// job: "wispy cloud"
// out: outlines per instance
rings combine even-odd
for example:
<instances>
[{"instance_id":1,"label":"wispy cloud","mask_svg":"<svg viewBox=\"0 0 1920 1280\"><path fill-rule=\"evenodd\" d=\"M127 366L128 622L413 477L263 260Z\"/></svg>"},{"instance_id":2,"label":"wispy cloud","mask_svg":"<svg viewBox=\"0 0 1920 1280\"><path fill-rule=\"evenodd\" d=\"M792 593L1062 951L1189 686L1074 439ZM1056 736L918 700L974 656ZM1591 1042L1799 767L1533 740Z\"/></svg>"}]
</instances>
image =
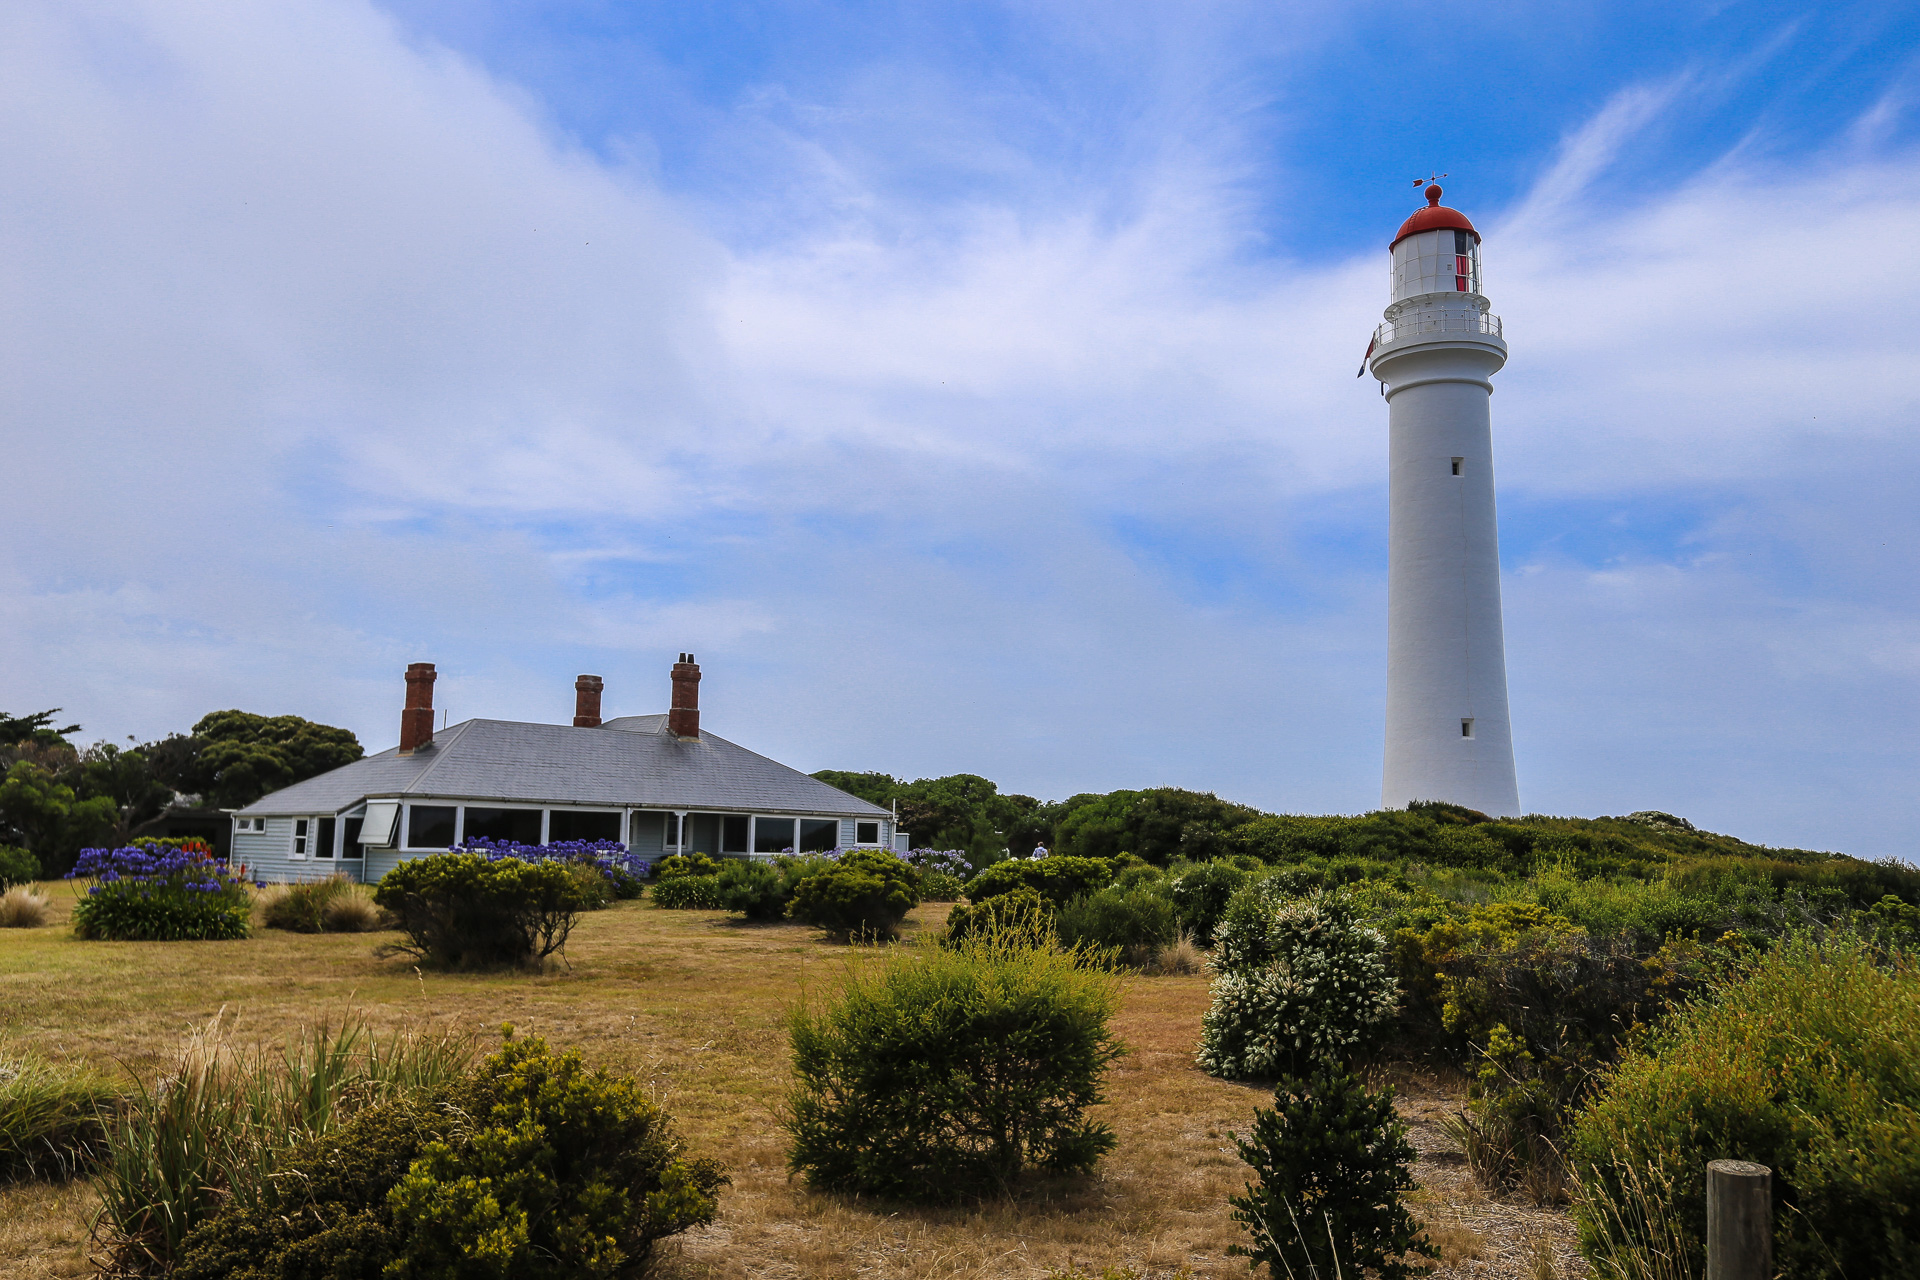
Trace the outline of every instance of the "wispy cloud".
<instances>
[{"instance_id":1,"label":"wispy cloud","mask_svg":"<svg viewBox=\"0 0 1920 1280\"><path fill-rule=\"evenodd\" d=\"M266 10L20 4L0 17L0 184L21 216L1 235L0 354L12 502L0 575L0 708L64 704L97 732L161 733L217 705L296 710L389 739L399 663L436 659L453 713L557 718L577 670L607 674L610 708L654 710L673 651L702 650L716 728L799 765L981 771L1038 794L1178 781L1278 807L1357 810L1377 797L1384 602L1384 407L1352 370L1384 299L1383 254L1340 260L1259 245L1259 92L1211 29L1170 47L1078 190L1022 131L1094 129L1015 75L985 109L961 102L971 86L937 82L893 120L862 114L896 83L883 68L837 97L771 88L713 134L742 148L739 173L692 196L559 138L522 94L361 4L307 0ZM1920 704L1908 477L1919 459L1898 314L1920 280L1909 224L1920 159L1861 139L1788 171L1738 157L1655 193L1613 201L1603 177L1695 83L1684 76L1620 92L1569 136L1526 199L1484 215L1490 289L1515 345L1494 406L1514 571L1507 594L1524 800L1586 812L1657 804L1753 836L1894 852L1920 832L1920 815L1861 791L1891 784ZM885 157L920 129L928 170L965 160L995 176L943 200ZM1575 521L1641 521L1657 505L1665 532L1620 542ZM1140 59L1161 28L1112 36L1111 58Z\"/></svg>"}]
</instances>

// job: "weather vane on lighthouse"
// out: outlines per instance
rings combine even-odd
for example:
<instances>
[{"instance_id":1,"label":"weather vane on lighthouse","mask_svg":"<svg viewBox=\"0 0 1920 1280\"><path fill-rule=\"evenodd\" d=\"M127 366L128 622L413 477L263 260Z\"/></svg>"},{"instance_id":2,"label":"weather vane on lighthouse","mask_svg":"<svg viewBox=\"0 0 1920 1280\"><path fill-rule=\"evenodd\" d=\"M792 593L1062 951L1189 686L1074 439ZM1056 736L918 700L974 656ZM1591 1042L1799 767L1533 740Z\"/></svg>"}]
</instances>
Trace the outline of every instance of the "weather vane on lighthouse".
<instances>
[{"instance_id":1,"label":"weather vane on lighthouse","mask_svg":"<svg viewBox=\"0 0 1920 1280\"><path fill-rule=\"evenodd\" d=\"M1397 809L1417 800L1453 802L1496 816L1519 815L1505 667L1490 420L1491 378L1508 359L1502 324L1481 292L1480 235L1462 213L1440 205L1439 173L1426 181L1427 206L1407 217L1391 244L1391 299L1362 366L1380 380L1389 408L1389 640L1383 806Z\"/></svg>"}]
</instances>

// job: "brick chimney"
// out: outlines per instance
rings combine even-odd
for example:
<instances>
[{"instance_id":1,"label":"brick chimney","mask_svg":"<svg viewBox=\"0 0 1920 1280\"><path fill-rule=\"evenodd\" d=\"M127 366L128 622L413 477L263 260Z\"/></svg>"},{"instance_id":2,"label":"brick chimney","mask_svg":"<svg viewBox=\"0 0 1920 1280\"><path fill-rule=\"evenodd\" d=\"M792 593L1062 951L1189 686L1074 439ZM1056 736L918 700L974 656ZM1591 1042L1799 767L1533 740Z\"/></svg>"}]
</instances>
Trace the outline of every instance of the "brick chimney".
<instances>
[{"instance_id":1,"label":"brick chimney","mask_svg":"<svg viewBox=\"0 0 1920 1280\"><path fill-rule=\"evenodd\" d=\"M576 707L573 722L574 727L597 727L601 725L601 699L604 682L600 676L581 674L576 681Z\"/></svg>"},{"instance_id":2,"label":"brick chimney","mask_svg":"<svg viewBox=\"0 0 1920 1280\"><path fill-rule=\"evenodd\" d=\"M681 739L697 739L699 735L698 687L701 676L700 670L691 653L682 653L671 671L672 699L668 719L668 730Z\"/></svg>"},{"instance_id":3,"label":"brick chimney","mask_svg":"<svg viewBox=\"0 0 1920 1280\"><path fill-rule=\"evenodd\" d=\"M432 695L436 672L432 663L411 663L406 670L405 677L407 688L405 707L402 714L399 755L409 755L423 748L431 748L433 739L433 708Z\"/></svg>"}]
</instances>

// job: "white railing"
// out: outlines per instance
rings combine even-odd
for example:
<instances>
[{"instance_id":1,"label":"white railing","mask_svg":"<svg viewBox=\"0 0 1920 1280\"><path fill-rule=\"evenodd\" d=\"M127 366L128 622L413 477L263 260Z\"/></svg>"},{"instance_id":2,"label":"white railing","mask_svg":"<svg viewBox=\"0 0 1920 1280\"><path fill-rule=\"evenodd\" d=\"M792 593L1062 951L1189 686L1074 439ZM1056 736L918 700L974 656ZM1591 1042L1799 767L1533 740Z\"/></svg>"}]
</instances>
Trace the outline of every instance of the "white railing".
<instances>
[{"instance_id":1,"label":"white railing","mask_svg":"<svg viewBox=\"0 0 1920 1280\"><path fill-rule=\"evenodd\" d=\"M1441 334L1475 334L1504 338L1501 317L1487 313L1459 311L1423 312L1381 324L1373 335L1375 350L1395 342L1422 336Z\"/></svg>"}]
</instances>

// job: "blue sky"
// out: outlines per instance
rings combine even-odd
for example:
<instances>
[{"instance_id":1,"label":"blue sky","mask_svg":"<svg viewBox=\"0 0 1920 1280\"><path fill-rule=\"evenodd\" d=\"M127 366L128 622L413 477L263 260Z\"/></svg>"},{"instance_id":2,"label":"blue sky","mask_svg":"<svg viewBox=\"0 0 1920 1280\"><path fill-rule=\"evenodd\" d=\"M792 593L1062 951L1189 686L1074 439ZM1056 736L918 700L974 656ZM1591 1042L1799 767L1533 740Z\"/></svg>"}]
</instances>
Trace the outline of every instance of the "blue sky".
<instances>
[{"instance_id":1,"label":"blue sky","mask_svg":"<svg viewBox=\"0 0 1920 1280\"><path fill-rule=\"evenodd\" d=\"M157 736L223 706L314 716L391 744L406 661L437 661L450 714L564 719L576 672L606 675L610 713L659 710L675 653L698 652L712 728L797 766L981 773L1038 796L1168 783L1291 811L1361 811L1378 798L1384 667L1384 406L1353 370L1385 298L1385 243L1432 171L1486 235L1487 288L1514 347L1494 404L1512 696L1523 804L1557 814L1663 808L1754 840L1908 857L1920 850L1920 519L1910 311L1920 291L1920 13L1894 5L695 5L295 1L272 7L30 0L1 15L0 413L12 498L0 512L0 709L64 706L93 736Z\"/></svg>"}]
</instances>

